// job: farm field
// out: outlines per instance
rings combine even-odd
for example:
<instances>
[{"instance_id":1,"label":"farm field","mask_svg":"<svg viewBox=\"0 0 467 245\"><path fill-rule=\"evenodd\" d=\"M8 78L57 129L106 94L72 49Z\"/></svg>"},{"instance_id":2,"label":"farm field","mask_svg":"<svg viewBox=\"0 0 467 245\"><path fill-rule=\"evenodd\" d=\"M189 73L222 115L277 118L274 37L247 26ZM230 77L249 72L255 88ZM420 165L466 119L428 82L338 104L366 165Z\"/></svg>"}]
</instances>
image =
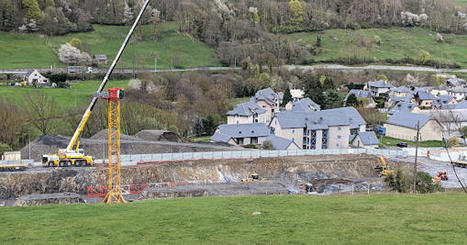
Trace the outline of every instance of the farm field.
<instances>
[{"instance_id":1,"label":"farm field","mask_svg":"<svg viewBox=\"0 0 467 245\"><path fill-rule=\"evenodd\" d=\"M322 35L321 48L321 52L314 57L315 61L328 61L340 58L356 57L362 59L368 59L376 62L381 62L387 59L399 60L407 57L412 58L417 60L420 50L425 50L431 54L431 59L448 63L456 62L463 67L467 67L467 35L443 34L445 42L439 43L436 40L436 32L429 36L429 29L419 28L407 28L394 27L387 28L352 30L334 29L321 32L303 33L296 33L288 35L289 37L305 46L309 44L315 45L318 35ZM377 39L381 40L379 45Z\"/></svg>"},{"instance_id":2,"label":"farm field","mask_svg":"<svg viewBox=\"0 0 467 245\"><path fill-rule=\"evenodd\" d=\"M33 68L47 68L51 66L64 67L65 65L60 62L57 55L60 45L68 42L73 38L77 38L87 43L92 54L106 54L110 64L120 47L130 27L125 26L93 25L94 32L75 33L49 38L43 35L0 32L0 57L7 57L0 60L0 69ZM138 27L118 66L128 68L153 68L157 57L157 68L183 67L220 66L214 50L203 43L186 35L177 32L177 24L173 22L161 23L158 31L160 35L157 39L153 38L154 27L147 25Z\"/></svg>"},{"instance_id":3,"label":"farm field","mask_svg":"<svg viewBox=\"0 0 467 245\"><path fill-rule=\"evenodd\" d=\"M301 196L293 195L271 196L219 197L187 198L144 201L118 205L58 205L35 207L1 207L0 240L2 244L105 244L115 242L121 244L266 244L426 244L461 244L465 242L467 223L466 198L464 193L453 193L418 195L379 194L352 196ZM261 212L261 215L252 215L253 212Z\"/></svg>"}]
</instances>

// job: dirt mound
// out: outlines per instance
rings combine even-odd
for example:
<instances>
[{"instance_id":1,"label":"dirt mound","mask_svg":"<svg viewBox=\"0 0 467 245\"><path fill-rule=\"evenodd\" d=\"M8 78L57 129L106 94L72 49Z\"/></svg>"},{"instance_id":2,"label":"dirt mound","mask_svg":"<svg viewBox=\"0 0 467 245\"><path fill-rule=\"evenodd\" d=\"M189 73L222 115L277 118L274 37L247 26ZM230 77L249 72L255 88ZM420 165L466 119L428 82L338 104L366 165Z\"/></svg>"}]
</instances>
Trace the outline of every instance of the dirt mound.
<instances>
[{"instance_id":1,"label":"dirt mound","mask_svg":"<svg viewBox=\"0 0 467 245\"><path fill-rule=\"evenodd\" d=\"M139 132L138 132L135 136L141 139L149 141L163 141L176 142L183 143L181 142L186 142L188 141L175 133L170 131L160 130L143 130Z\"/></svg>"},{"instance_id":2,"label":"dirt mound","mask_svg":"<svg viewBox=\"0 0 467 245\"><path fill-rule=\"evenodd\" d=\"M103 129L91 137L90 138L90 139L101 140L108 140L108 129ZM136 137L127 135L125 134L120 134L120 139L123 140L139 140Z\"/></svg>"},{"instance_id":3,"label":"dirt mound","mask_svg":"<svg viewBox=\"0 0 467 245\"><path fill-rule=\"evenodd\" d=\"M84 203L84 200L78 194L65 192L65 193L40 194L27 195L19 197L13 205L14 206L35 206L53 204L65 204L80 203Z\"/></svg>"}]
</instances>

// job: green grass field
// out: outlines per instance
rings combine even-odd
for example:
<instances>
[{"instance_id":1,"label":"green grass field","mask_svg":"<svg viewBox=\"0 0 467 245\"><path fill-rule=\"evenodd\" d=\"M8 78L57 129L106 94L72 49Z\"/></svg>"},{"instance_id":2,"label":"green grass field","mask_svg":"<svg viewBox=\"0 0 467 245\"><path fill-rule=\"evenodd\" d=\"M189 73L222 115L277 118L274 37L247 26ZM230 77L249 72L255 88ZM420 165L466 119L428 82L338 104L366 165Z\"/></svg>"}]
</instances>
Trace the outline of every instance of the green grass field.
<instances>
[{"instance_id":1,"label":"green grass field","mask_svg":"<svg viewBox=\"0 0 467 245\"><path fill-rule=\"evenodd\" d=\"M4 98L20 103L24 103L26 95L29 93L33 93L39 91L49 95L54 98L60 107L60 108L66 110L78 106L83 106L89 104L92 97L99 87L101 80L89 80L87 81L77 82L71 84L71 88L41 88L37 89L32 87L22 87L0 86L0 98ZM118 87L127 88L129 80L110 80L105 88Z\"/></svg>"},{"instance_id":2,"label":"green grass field","mask_svg":"<svg viewBox=\"0 0 467 245\"><path fill-rule=\"evenodd\" d=\"M385 146L396 146L397 143L401 142L405 142L410 146L415 146L416 144L415 142L411 141L404 140L392 138L390 137L383 137L381 143ZM419 144L420 147L444 147L444 145L442 141L421 141Z\"/></svg>"},{"instance_id":3,"label":"green grass field","mask_svg":"<svg viewBox=\"0 0 467 245\"><path fill-rule=\"evenodd\" d=\"M57 36L50 39L45 36L36 34L24 34L0 32L0 69L31 68L45 68L55 65L59 67L64 65L60 63L57 54L60 45L70 41L73 37L87 42L92 54L107 54L110 63L118 51L130 27L122 26L94 25L94 31L83 33L74 33L61 36ZM153 41L150 37L153 27L148 25L138 27L137 31L143 40L136 40L133 38L126 50L118 66L121 67L131 68L135 62L137 68L154 68L154 57L158 57L158 68L167 68L172 67L174 58L183 67L220 66L214 50L203 43L186 35L177 32L177 28L174 22L163 23L159 28L160 34L159 39Z\"/></svg>"},{"instance_id":4,"label":"green grass field","mask_svg":"<svg viewBox=\"0 0 467 245\"><path fill-rule=\"evenodd\" d=\"M464 244L467 236L467 199L465 194L459 193L418 195L379 194L354 196L260 196L191 198L156 200L117 205L74 205L31 207L0 207L0 243L5 244L107 244L111 243L124 244ZM251 215L258 210L262 215Z\"/></svg>"},{"instance_id":5,"label":"green grass field","mask_svg":"<svg viewBox=\"0 0 467 245\"><path fill-rule=\"evenodd\" d=\"M465 6L467 5L467 0L454 0L454 2L458 3Z\"/></svg>"},{"instance_id":6,"label":"green grass field","mask_svg":"<svg viewBox=\"0 0 467 245\"><path fill-rule=\"evenodd\" d=\"M443 34L445 42L439 44L436 40L436 33L430 37L429 33L429 29L419 28L395 28L379 29L346 30L338 29L328 30L323 32L305 33L297 33L288 35L293 39L298 40L302 45L315 44L317 35L322 35L322 51L315 58L316 61L323 61L334 60L340 57L351 57L355 56L361 58L371 59L377 62L390 58L398 60L407 57L417 59L418 52L422 49L428 51L431 55L432 59L447 62L456 62L465 68L467 65L467 35L463 35ZM381 40L381 45L377 44L375 36L378 36Z\"/></svg>"}]
</instances>

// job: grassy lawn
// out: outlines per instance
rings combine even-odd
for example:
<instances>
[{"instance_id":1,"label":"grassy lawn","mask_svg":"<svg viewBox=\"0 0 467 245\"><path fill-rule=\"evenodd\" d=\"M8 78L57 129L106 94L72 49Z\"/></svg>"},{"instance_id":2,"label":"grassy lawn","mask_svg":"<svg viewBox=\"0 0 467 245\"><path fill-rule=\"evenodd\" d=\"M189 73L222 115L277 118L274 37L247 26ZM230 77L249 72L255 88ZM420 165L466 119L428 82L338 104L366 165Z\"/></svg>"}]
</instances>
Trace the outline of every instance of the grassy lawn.
<instances>
[{"instance_id":1,"label":"grassy lawn","mask_svg":"<svg viewBox=\"0 0 467 245\"><path fill-rule=\"evenodd\" d=\"M28 207L2 207L0 214L0 241L4 244L107 244L115 242L121 244L287 244L464 244L466 235L467 201L465 194L459 193L445 194L417 195L378 194L366 196L266 196L189 198L146 201L119 205L75 205ZM262 215L251 215L258 210Z\"/></svg>"},{"instance_id":2,"label":"grassy lawn","mask_svg":"<svg viewBox=\"0 0 467 245\"><path fill-rule=\"evenodd\" d=\"M18 103L24 103L26 95L38 91L45 93L53 97L62 109L69 109L78 106L88 105L90 102L92 97L97 90L101 82L100 80L89 80L70 84L72 88L41 88L37 89L32 87L24 87L0 86L0 98L5 98L16 101ZM105 88L117 87L128 88L128 80L110 80Z\"/></svg>"},{"instance_id":3,"label":"grassy lawn","mask_svg":"<svg viewBox=\"0 0 467 245\"><path fill-rule=\"evenodd\" d=\"M210 137L212 136L203 136L199 137L193 137L189 139L193 142L210 142Z\"/></svg>"},{"instance_id":4,"label":"grassy lawn","mask_svg":"<svg viewBox=\"0 0 467 245\"><path fill-rule=\"evenodd\" d=\"M467 6L467 0L455 0L453 1L462 5Z\"/></svg>"},{"instance_id":5,"label":"grassy lawn","mask_svg":"<svg viewBox=\"0 0 467 245\"><path fill-rule=\"evenodd\" d=\"M317 35L322 35L322 52L315 57L315 61L322 61L333 60L342 57L351 57L356 56L362 58L371 59L375 61L379 61L390 58L393 59L401 59L407 56L416 59L418 52L422 49L428 51L431 55L432 59L448 62L456 62L465 68L467 65L467 57L465 54L467 51L467 35L463 35L443 34L445 42L439 44L436 40L436 35L429 36L429 29L419 28L395 28L379 29L346 30L338 29L328 30L323 32L305 33L297 33L288 35L295 40L299 40L302 45L315 44ZM378 36L381 40L381 45L377 44L375 36Z\"/></svg>"},{"instance_id":6,"label":"grassy lawn","mask_svg":"<svg viewBox=\"0 0 467 245\"><path fill-rule=\"evenodd\" d=\"M404 140L392 138L390 137L383 137L382 142L383 145L388 146L396 146L397 143L401 142L405 142L410 146L415 146L416 144L415 142L411 141ZM419 144L420 147L444 147L444 145L442 141L421 141Z\"/></svg>"},{"instance_id":7,"label":"grassy lawn","mask_svg":"<svg viewBox=\"0 0 467 245\"><path fill-rule=\"evenodd\" d=\"M94 31L83 33L75 33L54 37L51 40L44 36L40 36L36 34L21 34L0 32L0 57L8 57L8 59L0 59L0 69L29 68L46 68L52 65L63 66L58 59L56 54L61 44L68 42L74 37L87 42L92 54L107 54L110 63L118 51L130 27L122 26L94 25ZM159 39L154 40L150 37L153 32L153 27L149 25L138 27L137 32L143 39L137 40L133 39L127 47L118 67L123 66L129 68L133 67L134 61L137 68L154 68L154 57L158 56L158 68L167 68L172 67L174 56L181 67L220 66L214 50L198 40L192 39L186 35L177 32L177 27L175 22L162 23L159 29L160 32Z\"/></svg>"}]
</instances>

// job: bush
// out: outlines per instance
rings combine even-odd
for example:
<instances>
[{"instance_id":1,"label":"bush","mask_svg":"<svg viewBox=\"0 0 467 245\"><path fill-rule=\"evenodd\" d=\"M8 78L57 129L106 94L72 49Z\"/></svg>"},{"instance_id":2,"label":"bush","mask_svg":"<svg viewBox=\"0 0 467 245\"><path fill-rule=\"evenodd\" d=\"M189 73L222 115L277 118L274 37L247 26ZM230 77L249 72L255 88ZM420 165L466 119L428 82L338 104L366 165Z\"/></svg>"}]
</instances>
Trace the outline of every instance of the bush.
<instances>
[{"instance_id":1,"label":"bush","mask_svg":"<svg viewBox=\"0 0 467 245\"><path fill-rule=\"evenodd\" d=\"M274 150L274 148L272 142L268 140L267 140L263 142L263 149L268 150Z\"/></svg>"},{"instance_id":2,"label":"bush","mask_svg":"<svg viewBox=\"0 0 467 245\"><path fill-rule=\"evenodd\" d=\"M408 193L412 191L413 181L413 173L409 172L404 172L398 169L395 174L387 175L384 180L388 187L395 191L403 193ZM444 190L442 186L438 183L433 181L433 179L428 173L424 172L417 172L416 192L424 194L427 193L439 192Z\"/></svg>"},{"instance_id":3,"label":"bush","mask_svg":"<svg viewBox=\"0 0 467 245\"><path fill-rule=\"evenodd\" d=\"M261 148L257 145L253 144L250 144L242 146L245 148L254 149L259 149Z\"/></svg>"}]
</instances>

